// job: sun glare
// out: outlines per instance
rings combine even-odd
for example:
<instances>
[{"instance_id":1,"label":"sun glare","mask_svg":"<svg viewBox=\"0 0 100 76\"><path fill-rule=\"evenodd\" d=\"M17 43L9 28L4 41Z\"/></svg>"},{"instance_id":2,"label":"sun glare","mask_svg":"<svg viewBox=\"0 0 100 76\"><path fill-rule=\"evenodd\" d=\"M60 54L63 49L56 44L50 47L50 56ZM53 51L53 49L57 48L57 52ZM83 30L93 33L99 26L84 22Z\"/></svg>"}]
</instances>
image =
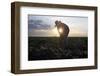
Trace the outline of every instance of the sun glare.
<instances>
[{"instance_id":1,"label":"sun glare","mask_svg":"<svg viewBox=\"0 0 100 76\"><path fill-rule=\"evenodd\" d=\"M62 33L63 32L62 28L59 28L59 32Z\"/></svg>"}]
</instances>

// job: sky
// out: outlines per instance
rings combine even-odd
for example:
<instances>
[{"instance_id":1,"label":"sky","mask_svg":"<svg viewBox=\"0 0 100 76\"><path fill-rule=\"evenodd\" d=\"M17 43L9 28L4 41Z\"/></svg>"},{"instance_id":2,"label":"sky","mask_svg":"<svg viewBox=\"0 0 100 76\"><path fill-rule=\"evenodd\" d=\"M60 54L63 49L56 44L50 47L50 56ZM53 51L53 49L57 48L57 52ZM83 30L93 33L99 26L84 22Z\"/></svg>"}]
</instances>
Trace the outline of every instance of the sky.
<instances>
[{"instance_id":1,"label":"sky","mask_svg":"<svg viewBox=\"0 0 100 76\"><path fill-rule=\"evenodd\" d=\"M33 36L38 37L49 37L47 36L54 37L58 37L59 35L59 34L56 27L55 26L55 21L58 20L68 25L70 30L69 35L67 36L72 37L87 37L88 33L88 17L80 17L76 16L78 17L72 16L52 16L38 15L28 15L28 36L31 37L29 36L35 37Z\"/></svg>"}]
</instances>

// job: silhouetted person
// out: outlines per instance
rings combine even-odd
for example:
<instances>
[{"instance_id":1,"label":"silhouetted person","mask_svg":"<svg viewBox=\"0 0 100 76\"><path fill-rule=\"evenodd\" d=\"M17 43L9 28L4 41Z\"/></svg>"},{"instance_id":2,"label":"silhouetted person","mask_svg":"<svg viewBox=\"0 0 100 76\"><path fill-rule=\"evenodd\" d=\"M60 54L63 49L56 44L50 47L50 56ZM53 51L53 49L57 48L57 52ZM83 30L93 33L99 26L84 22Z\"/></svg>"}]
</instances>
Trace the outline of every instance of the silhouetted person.
<instances>
[{"instance_id":1,"label":"silhouetted person","mask_svg":"<svg viewBox=\"0 0 100 76\"><path fill-rule=\"evenodd\" d=\"M66 49L67 42L67 38L70 30L68 26L68 25L65 24L60 21L55 21L55 25L56 23L55 27L56 26L58 31L60 35L60 45L62 49Z\"/></svg>"}]
</instances>

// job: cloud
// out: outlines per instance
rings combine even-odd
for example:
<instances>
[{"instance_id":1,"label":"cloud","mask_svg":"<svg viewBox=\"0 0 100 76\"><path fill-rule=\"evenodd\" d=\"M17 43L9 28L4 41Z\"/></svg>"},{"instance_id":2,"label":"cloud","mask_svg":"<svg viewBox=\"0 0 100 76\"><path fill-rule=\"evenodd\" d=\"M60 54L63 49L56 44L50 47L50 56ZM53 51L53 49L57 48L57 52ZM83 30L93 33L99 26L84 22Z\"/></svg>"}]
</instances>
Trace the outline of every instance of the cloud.
<instances>
[{"instance_id":1,"label":"cloud","mask_svg":"<svg viewBox=\"0 0 100 76\"><path fill-rule=\"evenodd\" d=\"M28 25L29 29L41 29L39 30L44 29L45 30L46 29L50 29L50 25L46 23L42 20L34 20L30 19L32 20L28 20Z\"/></svg>"}]
</instances>

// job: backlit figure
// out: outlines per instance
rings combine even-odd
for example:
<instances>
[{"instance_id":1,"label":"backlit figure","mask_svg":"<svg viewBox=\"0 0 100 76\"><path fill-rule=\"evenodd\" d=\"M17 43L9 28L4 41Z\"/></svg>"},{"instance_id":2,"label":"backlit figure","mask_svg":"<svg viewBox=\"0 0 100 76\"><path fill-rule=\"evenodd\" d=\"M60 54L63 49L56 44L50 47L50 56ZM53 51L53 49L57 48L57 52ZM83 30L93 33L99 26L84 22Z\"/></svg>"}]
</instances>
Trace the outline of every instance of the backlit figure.
<instances>
[{"instance_id":1,"label":"backlit figure","mask_svg":"<svg viewBox=\"0 0 100 76\"><path fill-rule=\"evenodd\" d=\"M68 26L68 25L65 24L60 21L55 21L55 25L56 23L55 27L57 27L57 29L60 35L60 42L59 40L60 44L60 45L62 49L66 49L67 41L68 43L67 38L70 30Z\"/></svg>"}]
</instances>

